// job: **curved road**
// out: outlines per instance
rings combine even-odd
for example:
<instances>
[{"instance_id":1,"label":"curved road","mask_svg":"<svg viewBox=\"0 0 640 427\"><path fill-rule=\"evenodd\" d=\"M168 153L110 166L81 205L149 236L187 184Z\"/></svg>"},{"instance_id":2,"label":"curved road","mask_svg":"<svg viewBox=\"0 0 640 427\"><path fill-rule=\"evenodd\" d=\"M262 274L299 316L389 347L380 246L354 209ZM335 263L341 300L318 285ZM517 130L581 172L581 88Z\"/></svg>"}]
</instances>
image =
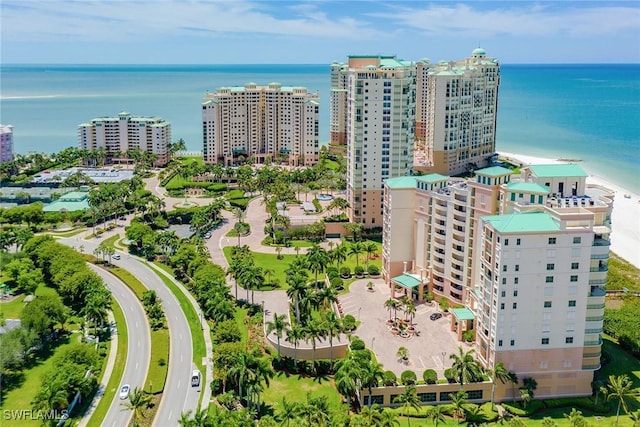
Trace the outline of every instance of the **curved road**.
<instances>
[{"instance_id":1,"label":"curved road","mask_svg":"<svg viewBox=\"0 0 640 427\"><path fill-rule=\"evenodd\" d=\"M192 370L196 368L193 363L193 345L189 325L177 299L160 278L147 266L142 262L126 253L117 251L121 256L121 260L112 260L114 264L127 270L149 289L155 290L162 301L170 335L170 351L168 373L162 397L157 414L152 425L161 427L178 426L178 421L182 412L191 411L195 412L198 408L198 403L203 380L200 387L191 387L190 379ZM73 238L67 238L57 240L70 246L84 245L84 253L92 254L98 244L92 241L80 240Z\"/></svg>"},{"instance_id":2,"label":"curved road","mask_svg":"<svg viewBox=\"0 0 640 427\"><path fill-rule=\"evenodd\" d=\"M108 412L101 425L107 427L121 427L129 424L133 411L125 411L121 403L125 402L119 398L119 390L122 384L129 384L132 389L136 387L143 387L147 375L151 353L151 345L150 330L144 310L136 295L123 283L117 278L104 270L93 265L88 265L101 277L122 309L128 329L128 344L127 355L124 373Z\"/></svg>"}]
</instances>

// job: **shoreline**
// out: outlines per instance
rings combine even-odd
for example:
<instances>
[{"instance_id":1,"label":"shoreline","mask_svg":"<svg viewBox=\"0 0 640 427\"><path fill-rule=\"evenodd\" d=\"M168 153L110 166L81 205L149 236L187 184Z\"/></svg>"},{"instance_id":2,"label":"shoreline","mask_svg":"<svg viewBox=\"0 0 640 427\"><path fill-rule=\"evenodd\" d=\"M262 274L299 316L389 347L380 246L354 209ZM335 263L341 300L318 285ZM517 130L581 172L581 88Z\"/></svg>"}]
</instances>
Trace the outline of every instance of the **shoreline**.
<instances>
[{"instance_id":1,"label":"shoreline","mask_svg":"<svg viewBox=\"0 0 640 427\"><path fill-rule=\"evenodd\" d=\"M607 188L615 193L611 222L611 251L640 269L640 194L631 191L616 183L598 175L593 174L575 158L573 163L580 164L589 175L586 180L587 185L599 185ZM508 161L523 165L540 164L551 164L570 163L559 159L546 158L499 151L499 156Z\"/></svg>"}]
</instances>

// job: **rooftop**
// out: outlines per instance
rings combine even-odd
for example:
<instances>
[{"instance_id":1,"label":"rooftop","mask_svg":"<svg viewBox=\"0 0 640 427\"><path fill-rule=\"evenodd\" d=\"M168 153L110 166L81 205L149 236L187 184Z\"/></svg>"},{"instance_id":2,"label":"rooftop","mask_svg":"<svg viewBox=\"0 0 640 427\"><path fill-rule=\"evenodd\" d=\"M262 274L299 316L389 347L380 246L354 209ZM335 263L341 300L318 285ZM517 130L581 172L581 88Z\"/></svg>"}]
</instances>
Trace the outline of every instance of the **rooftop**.
<instances>
[{"instance_id":1,"label":"rooftop","mask_svg":"<svg viewBox=\"0 0 640 427\"><path fill-rule=\"evenodd\" d=\"M484 222L490 222L493 227L498 231L502 233L524 233L551 232L560 231L560 226L547 212L526 212L524 213L519 213L503 215L486 216L481 218Z\"/></svg>"},{"instance_id":2,"label":"rooftop","mask_svg":"<svg viewBox=\"0 0 640 427\"><path fill-rule=\"evenodd\" d=\"M450 176L446 176L435 173L434 173L426 175L417 177L416 176L416 180L428 183L440 182L441 181L448 180Z\"/></svg>"},{"instance_id":3,"label":"rooftop","mask_svg":"<svg viewBox=\"0 0 640 427\"><path fill-rule=\"evenodd\" d=\"M506 175L508 174L512 174L512 170L499 166L494 166L492 167L480 169L475 171L475 174L478 175L493 177Z\"/></svg>"},{"instance_id":4,"label":"rooftop","mask_svg":"<svg viewBox=\"0 0 640 427\"><path fill-rule=\"evenodd\" d=\"M544 165L530 165L526 167L532 171L537 177L543 178L579 177L587 177L588 175L579 164L546 164Z\"/></svg>"},{"instance_id":5,"label":"rooftop","mask_svg":"<svg viewBox=\"0 0 640 427\"><path fill-rule=\"evenodd\" d=\"M421 282L419 278L412 274L404 273L403 275L392 278L392 281L406 288L414 288L420 285Z\"/></svg>"},{"instance_id":6,"label":"rooftop","mask_svg":"<svg viewBox=\"0 0 640 427\"><path fill-rule=\"evenodd\" d=\"M469 320L473 320L475 317L472 311L467 308L454 308L449 310L455 316L457 320L462 321Z\"/></svg>"},{"instance_id":7,"label":"rooftop","mask_svg":"<svg viewBox=\"0 0 640 427\"><path fill-rule=\"evenodd\" d=\"M547 186L541 185L536 183L522 182L512 182L506 185L506 189L513 192L533 193L540 194L548 194L550 190Z\"/></svg>"},{"instance_id":8,"label":"rooftop","mask_svg":"<svg viewBox=\"0 0 640 427\"><path fill-rule=\"evenodd\" d=\"M402 176L400 177L390 178L384 181L388 188L396 189L411 189L416 187L416 177L412 176Z\"/></svg>"}]
</instances>

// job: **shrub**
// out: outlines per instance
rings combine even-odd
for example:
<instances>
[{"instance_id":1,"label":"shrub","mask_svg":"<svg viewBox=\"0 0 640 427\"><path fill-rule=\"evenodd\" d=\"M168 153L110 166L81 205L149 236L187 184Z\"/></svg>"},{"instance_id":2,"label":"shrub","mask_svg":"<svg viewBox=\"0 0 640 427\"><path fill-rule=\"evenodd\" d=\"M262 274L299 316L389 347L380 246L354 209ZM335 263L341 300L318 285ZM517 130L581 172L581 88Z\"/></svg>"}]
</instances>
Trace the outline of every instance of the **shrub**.
<instances>
[{"instance_id":1,"label":"shrub","mask_svg":"<svg viewBox=\"0 0 640 427\"><path fill-rule=\"evenodd\" d=\"M354 268L355 275L356 274L358 276L362 276L364 273L364 268L361 266L359 265Z\"/></svg>"},{"instance_id":2,"label":"shrub","mask_svg":"<svg viewBox=\"0 0 640 427\"><path fill-rule=\"evenodd\" d=\"M317 199L314 199L313 202L314 207L317 213L321 213L322 211L322 207L320 203Z\"/></svg>"},{"instance_id":3,"label":"shrub","mask_svg":"<svg viewBox=\"0 0 640 427\"><path fill-rule=\"evenodd\" d=\"M350 332L356 329L356 325L357 325L355 317L351 315L346 315L343 319L343 325L346 331Z\"/></svg>"},{"instance_id":4,"label":"shrub","mask_svg":"<svg viewBox=\"0 0 640 427\"><path fill-rule=\"evenodd\" d=\"M397 385L397 377L394 372L390 371L385 371L383 377L383 384L386 386L393 386Z\"/></svg>"},{"instance_id":5,"label":"shrub","mask_svg":"<svg viewBox=\"0 0 640 427\"><path fill-rule=\"evenodd\" d=\"M465 341L470 342L474 341L475 339L475 329L470 329L463 332L462 337Z\"/></svg>"},{"instance_id":6,"label":"shrub","mask_svg":"<svg viewBox=\"0 0 640 427\"><path fill-rule=\"evenodd\" d=\"M330 279L330 283L335 289L340 290L344 289L344 281L339 277L334 277Z\"/></svg>"},{"instance_id":7,"label":"shrub","mask_svg":"<svg viewBox=\"0 0 640 427\"><path fill-rule=\"evenodd\" d=\"M401 375L401 383L404 385L413 385L416 383L417 379L416 373L410 370L405 370Z\"/></svg>"},{"instance_id":8,"label":"shrub","mask_svg":"<svg viewBox=\"0 0 640 427\"><path fill-rule=\"evenodd\" d=\"M339 277L339 272L337 268L333 266L331 266L326 268L326 274L329 279L331 279L335 277Z\"/></svg>"},{"instance_id":9,"label":"shrub","mask_svg":"<svg viewBox=\"0 0 640 427\"><path fill-rule=\"evenodd\" d=\"M447 368L446 370L445 368L444 375L445 377L449 383L455 383L457 382L454 374L451 368Z\"/></svg>"},{"instance_id":10,"label":"shrub","mask_svg":"<svg viewBox=\"0 0 640 427\"><path fill-rule=\"evenodd\" d=\"M434 300L434 296L431 292L427 292L424 296L426 302L430 303Z\"/></svg>"},{"instance_id":11,"label":"shrub","mask_svg":"<svg viewBox=\"0 0 640 427\"><path fill-rule=\"evenodd\" d=\"M375 265L369 265L367 271L370 276L376 276L380 274L380 269Z\"/></svg>"},{"instance_id":12,"label":"shrub","mask_svg":"<svg viewBox=\"0 0 640 427\"><path fill-rule=\"evenodd\" d=\"M364 341L359 338L354 336L351 340L351 349L354 350L364 350L366 346L365 345Z\"/></svg>"},{"instance_id":13,"label":"shrub","mask_svg":"<svg viewBox=\"0 0 640 427\"><path fill-rule=\"evenodd\" d=\"M344 266L340 268L340 275L343 277L350 277L351 273L351 271L349 267L348 266Z\"/></svg>"},{"instance_id":14,"label":"shrub","mask_svg":"<svg viewBox=\"0 0 640 427\"><path fill-rule=\"evenodd\" d=\"M431 369L426 369L423 374L423 378L426 384L436 384L438 379L437 377L437 373L435 370Z\"/></svg>"}]
</instances>

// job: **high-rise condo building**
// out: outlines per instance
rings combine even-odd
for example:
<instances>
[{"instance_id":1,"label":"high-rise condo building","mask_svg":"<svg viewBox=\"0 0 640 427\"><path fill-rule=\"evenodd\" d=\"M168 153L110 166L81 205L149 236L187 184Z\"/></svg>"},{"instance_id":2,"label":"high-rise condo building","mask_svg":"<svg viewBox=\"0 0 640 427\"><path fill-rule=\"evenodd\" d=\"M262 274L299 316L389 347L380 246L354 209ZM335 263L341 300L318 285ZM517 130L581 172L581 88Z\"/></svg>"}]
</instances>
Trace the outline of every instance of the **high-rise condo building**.
<instances>
[{"instance_id":1,"label":"high-rise condo building","mask_svg":"<svg viewBox=\"0 0 640 427\"><path fill-rule=\"evenodd\" d=\"M488 369L500 362L521 379L531 377L537 381L536 397L590 395L593 372L600 367L600 353L609 250L610 218L613 202L613 194L601 188L586 186L587 174L576 164L523 166L519 176L513 176L511 170L498 166L478 170L472 179L452 178L437 174L389 179L385 184L383 239L383 274L394 295L403 294L420 301L429 293L459 306L451 311L451 328L460 340L464 331L475 330L475 349L478 360Z\"/></svg>"},{"instance_id":2,"label":"high-rise condo building","mask_svg":"<svg viewBox=\"0 0 640 427\"><path fill-rule=\"evenodd\" d=\"M165 165L169 160L169 150L171 142L171 124L159 117L136 117L127 112L120 112L117 117L106 117L94 118L89 122L78 125L78 144L80 149L104 151L107 160L125 157L126 151L138 150L155 154L157 158L154 164L160 166Z\"/></svg>"},{"instance_id":3,"label":"high-rise condo building","mask_svg":"<svg viewBox=\"0 0 640 427\"><path fill-rule=\"evenodd\" d=\"M342 118L341 107L346 110L347 175L347 199L350 205L348 214L351 221L358 222L369 228L382 226L382 206L383 184L386 179L411 174L413 163L413 152L415 101L415 63L396 59L394 56L349 56L346 66L332 65L332 82L336 80L338 86L346 81L346 92L335 92L331 101L340 104L331 106L332 118ZM337 136L340 128L336 127ZM346 101L346 106L340 103Z\"/></svg>"},{"instance_id":4,"label":"high-rise condo building","mask_svg":"<svg viewBox=\"0 0 640 427\"><path fill-rule=\"evenodd\" d=\"M4 125L0 124L0 163L12 161L14 152L13 147L13 125Z\"/></svg>"},{"instance_id":5,"label":"high-rise condo building","mask_svg":"<svg viewBox=\"0 0 640 427\"><path fill-rule=\"evenodd\" d=\"M431 64L428 59L417 62L416 153L415 169L422 172L455 175L488 166L495 153L497 107L500 78L500 66L497 59L487 57L485 50L479 47L472 52L471 57L457 61L441 61L437 64Z\"/></svg>"},{"instance_id":6,"label":"high-rise condo building","mask_svg":"<svg viewBox=\"0 0 640 427\"><path fill-rule=\"evenodd\" d=\"M230 87L221 87L215 92L206 94L202 107L203 141L203 155L205 163L223 163L228 166L241 161L261 162L277 160L285 161L290 165L303 165L310 166L318 162L319 150L319 97L317 93L311 93L302 87L288 87L275 82L265 86L258 86L254 83L249 83L244 86Z\"/></svg>"}]
</instances>

